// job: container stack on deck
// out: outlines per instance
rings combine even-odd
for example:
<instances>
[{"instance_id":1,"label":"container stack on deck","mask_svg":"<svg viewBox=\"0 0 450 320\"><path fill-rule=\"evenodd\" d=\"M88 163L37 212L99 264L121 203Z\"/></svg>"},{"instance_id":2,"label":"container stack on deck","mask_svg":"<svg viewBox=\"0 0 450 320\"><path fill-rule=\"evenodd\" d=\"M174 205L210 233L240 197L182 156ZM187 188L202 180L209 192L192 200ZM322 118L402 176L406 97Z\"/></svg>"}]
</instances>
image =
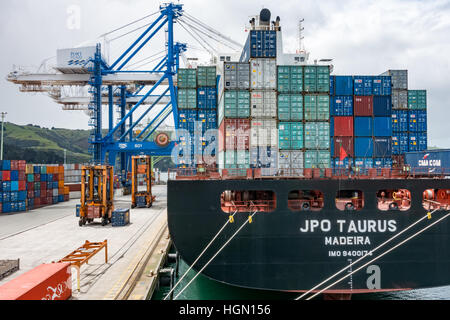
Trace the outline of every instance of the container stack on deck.
<instances>
[{"instance_id":1,"label":"container stack on deck","mask_svg":"<svg viewBox=\"0 0 450 320\"><path fill-rule=\"evenodd\" d=\"M64 185L64 166L36 165L27 164L22 160L4 160L0 161L1 169L1 211L2 213L21 212L69 200L69 188Z\"/></svg>"},{"instance_id":2,"label":"container stack on deck","mask_svg":"<svg viewBox=\"0 0 450 320\"><path fill-rule=\"evenodd\" d=\"M224 62L220 66L221 76L221 85L219 93L219 143L218 164L221 169L235 168L248 168L250 164L246 160L248 157L250 145L250 67L249 63Z\"/></svg>"}]
</instances>

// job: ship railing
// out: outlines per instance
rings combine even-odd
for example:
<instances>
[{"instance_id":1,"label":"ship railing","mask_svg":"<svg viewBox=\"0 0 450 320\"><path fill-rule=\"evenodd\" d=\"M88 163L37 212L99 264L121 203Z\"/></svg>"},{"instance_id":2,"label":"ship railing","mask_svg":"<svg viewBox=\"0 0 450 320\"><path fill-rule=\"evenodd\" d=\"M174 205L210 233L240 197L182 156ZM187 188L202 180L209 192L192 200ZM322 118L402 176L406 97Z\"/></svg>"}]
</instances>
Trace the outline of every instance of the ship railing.
<instances>
[{"instance_id":1,"label":"ship railing","mask_svg":"<svg viewBox=\"0 0 450 320\"><path fill-rule=\"evenodd\" d=\"M241 213L267 212L272 212L276 207L276 200L249 200L247 201L231 201L222 203L222 210L228 214L236 212Z\"/></svg>"}]
</instances>

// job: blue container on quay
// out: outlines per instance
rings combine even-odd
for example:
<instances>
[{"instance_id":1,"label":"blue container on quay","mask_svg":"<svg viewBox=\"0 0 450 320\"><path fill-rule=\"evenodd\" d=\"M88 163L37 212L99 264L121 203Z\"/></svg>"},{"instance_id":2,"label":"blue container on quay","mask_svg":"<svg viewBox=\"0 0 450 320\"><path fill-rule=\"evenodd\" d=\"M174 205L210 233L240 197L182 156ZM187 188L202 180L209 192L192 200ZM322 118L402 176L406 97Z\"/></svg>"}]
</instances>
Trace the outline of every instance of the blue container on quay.
<instances>
[{"instance_id":1,"label":"blue container on quay","mask_svg":"<svg viewBox=\"0 0 450 320\"><path fill-rule=\"evenodd\" d=\"M8 213L12 212L11 203L12 202L3 202L2 207L2 212L4 213Z\"/></svg>"},{"instance_id":2,"label":"blue container on quay","mask_svg":"<svg viewBox=\"0 0 450 320\"><path fill-rule=\"evenodd\" d=\"M392 136L392 118L390 117L375 117L374 120L374 136L379 137L388 137Z\"/></svg>"},{"instance_id":3,"label":"blue container on quay","mask_svg":"<svg viewBox=\"0 0 450 320\"><path fill-rule=\"evenodd\" d=\"M353 114L353 96L333 96L331 100L331 107L330 111L332 116L352 116Z\"/></svg>"},{"instance_id":4,"label":"blue container on quay","mask_svg":"<svg viewBox=\"0 0 450 320\"><path fill-rule=\"evenodd\" d=\"M373 99L373 106L374 116L377 117L391 117L392 115L392 100L391 96L374 96Z\"/></svg>"},{"instance_id":5,"label":"blue container on quay","mask_svg":"<svg viewBox=\"0 0 450 320\"><path fill-rule=\"evenodd\" d=\"M17 203L17 210L18 212L22 212L26 211L26 201L20 201L18 202Z\"/></svg>"},{"instance_id":6,"label":"blue container on quay","mask_svg":"<svg viewBox=\"0 0 450 320\"><path fill-rule=\"evenodd\" d=\"M116 209L112 214L112 220L111 218L112 226L115 227L119 227L128 225L130 222L130 210L128 209Z\"/></svg>"},{"instance_id":7,"label":"blue container on quay","mask_svg":"<svg viewBox=\"0 0 450 320\"><path fill-rule=\"evenodd\" d=\"M25 201L27 198L27 191L18 191L18 201Z\"/></svg>"},{"instance_id":8,"label":"blue container on quay","mask_svg":"<svg viewBox=\"0 0 450 320\"><path fill-rule=\"evenodd\" d=\"M40 177L40 181L43 182L47 182L48 180L48 175L44 173L44 174L41 173Z\"/></svg>"},{"instance_id":9,"label":"blue container on quay","mask_svg":"<svg viewBox=\"0 0 450 320\"><path fill-rule=\"evenodd\" d=\"M64 195L58 195L58 202L64 202Z\"/></svg>"},{"instance_id":10,"label":"blue container on quay","mask_svg":"<svg viewBox=\"0 0 450 320\"><path fill-rule=\"evenodd\" d=\"M41 167L39 166L34 166L33 169L33 173L36 174L40 174L41 172Z\"/></svg>"},{"instance_id":11,"label":"blue container on quay","mask_svg":"<svg viewBox=\"0 0 450 320\"><path fill-rule=\"evenodd\" d=\"M355 117L354 120L354 133L355 137L372 137L373 135L373 122L374 122L372 117Z\"/></svg>"},{"instance_id":12,"label":"blue container on quay","mask_svg":"<svg viewBox=\"0 0 450 320\"><path fill-rule=\"evenodd\" d=\"M3 203L10 202L11 200L10 192L3 192L2 195Z\"/></svg>"},{"instance_id":13,"label":"blue container on quay","mask_svg":"<svg viewBox=\"0 0 450 320\"><path fill-rule=\"evenodd\" d=\"M3 193L0 193L0 203L3 203Z\"/></svg>"},{"instance_id":14,"label":"blue container on quay","mask_svg":"<svg viewBox=\"0 0 450 320\"><path fill-rule=\"evenodd\" d=\"M14 191L10 192L10 201L13 202L17 202L19 199L19 192L17 191L12 192Z\"/></svg>"},{"instance_id":15,"label":"blue container on quay","mask_svg":"<svg viewBox=\"0 0 450 320\"><path fill-rule=\"evenodd\" d=\"M354 145L355 157L367 158L373 156L374 147L373 140L372 138L358 137L357 138L356 136Z\"/></svg>"},{"instance_id":16,"label":"blue container on quay","mask_svg":"<svg viewBox=\"0 0 450 320\"><path fill-rule=\"evenodd\" d=\"M353 77L351 76L335 76L334 81L334 95L339 96L343 95L344 96L352 96L354 91L353 86Z\"/></svg>"},{"instance_id":17,"label":"blue container on quay","mask_svg":"<svg viewBox=\"0 0 450 320\"><path fill-rule=\"evenodd\" d=\"M11 202L11 212L18 212L18 206L17 202Z\"/></svg>"}]
</instances>

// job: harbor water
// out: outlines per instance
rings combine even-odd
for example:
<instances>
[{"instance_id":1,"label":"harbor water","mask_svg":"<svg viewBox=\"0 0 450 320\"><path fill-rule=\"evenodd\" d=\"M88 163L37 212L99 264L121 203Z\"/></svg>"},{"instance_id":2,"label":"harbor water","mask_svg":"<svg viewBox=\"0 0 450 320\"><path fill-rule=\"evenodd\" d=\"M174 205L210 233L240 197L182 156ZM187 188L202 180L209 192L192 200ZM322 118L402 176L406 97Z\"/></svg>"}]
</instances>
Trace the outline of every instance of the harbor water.
<instances>
[{"instance_id":1,"label":"harbor water","mask_svg":"<svg viewBox=\"0 0 450 320\"><path fill-rule=\"evenodd\" d=\"M232 286L212 280L200 274L181 295L176 300L274 300L293 300L301 295L297 293L277 292L240 288ZM352 300L450 300L450 285L444 287L440 287L399 292L357 294L352 296ZM173 296L176 297L183 289L196 275L196 271L190 270L188 274L176 288ZM163 300L170 290L167 286L154 293L152 300ZM181 259L179 267L179 277L175 280L175 284L182 277L190 267ZM317 299L321 299L320 295Z\"/></svg>"}]
</instances>

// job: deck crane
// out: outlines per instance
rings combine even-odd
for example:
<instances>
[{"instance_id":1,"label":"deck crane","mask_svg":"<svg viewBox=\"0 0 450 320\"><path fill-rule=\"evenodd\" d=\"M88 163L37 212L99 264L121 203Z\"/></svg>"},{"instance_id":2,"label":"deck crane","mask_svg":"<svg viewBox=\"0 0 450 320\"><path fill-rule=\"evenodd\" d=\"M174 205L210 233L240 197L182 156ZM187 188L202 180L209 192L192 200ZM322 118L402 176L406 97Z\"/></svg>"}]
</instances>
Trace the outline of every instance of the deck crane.
<instances>
[{"instance_id":1,"label":"deck crane","mask_svg":"<svg viewBox=\"0 0 450 320\"><path fill-rule=\"evenodd\" d=\"M171 115L177 123L177 93L176 89L177 73L180 66L180 57L184 60L184 53L188 49L187 44L175 41L174 26L179 25L207 51L211 54L217 53L216 44L224 45L238 53L242 49L242 45L185 12L181 3L166 3L161 5L158 11L101 36L108 44L115 40L138 31L145 29L114 62L109 64L103 56L101 44L92 47L88 60L81 60L78 56L83 48L74 49L69 53L75 56L67 59L71 66L62 69L58 64L53 73L47 72L34 73L15 70L8 75L7 80L21 86L20 91L27 92L45 92L66 110L83 110L90 116L89 124L92 128L90 139L90 149L93 164L109 164L115 166L119 157L119 171L126 177L132 155L170 156L176 143L172 140L168 145L162 146L149 139ZM158 54L138 60L138 53L150 46L151 40L161 33L165 32L165 48ZM113 33L149 18L155 19L148 23L122 35L112 37ZM108 107L108 132L103 136L102 106ZM132 130L141 126L146 117L151 119L136 137ZM114 122L114 106L118 107L119 119ZM147 70L137 70L141 67L151 65ZM73 88L67 95L67 88ZM156 106L163 106L158 112ZM208 42L213 39L214 45ZM151 63L158 61L156 65ZM84 61L81 65L79 60Z\"/></svg>"}]
</instances>

